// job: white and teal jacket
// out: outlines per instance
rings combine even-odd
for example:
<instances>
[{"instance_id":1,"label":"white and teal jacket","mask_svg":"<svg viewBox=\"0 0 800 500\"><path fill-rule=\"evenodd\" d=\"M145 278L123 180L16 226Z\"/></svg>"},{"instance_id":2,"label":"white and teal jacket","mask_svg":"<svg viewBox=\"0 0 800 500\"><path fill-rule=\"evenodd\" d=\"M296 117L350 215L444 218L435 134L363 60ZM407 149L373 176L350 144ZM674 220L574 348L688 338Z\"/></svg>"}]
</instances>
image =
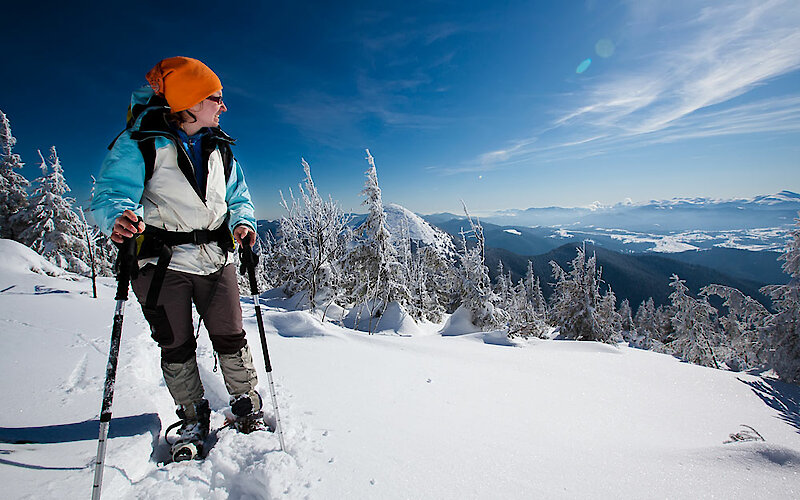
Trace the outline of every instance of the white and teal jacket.
<instances>
[{"instance_id":1,"label":"white and teal jacket","mask_svg":"<svg viewBox=\"0 0 800 500\"><path fill-rule=\"evenodd\" d=\"M115 141L104 161L97 181L91 207L95 219L103 232L110 235L115 220L128 208L141 217L147 225L170 231L186 232L218 229L227 219L230 230L243 224L255 230L254 209L241 167L229 151L233 140L218 128L211 129L204 139L202 158L206 165L207 179L204 193L198 186L192 162L164 118L169 108L159 104L149 88L143 88L133 93L131 107L136 119ZM193 274L206 275L219 270L231 258L216 243L176 245L168 268ZM140 259L140 267L158 259Z\"/></svg>"}]
</instances>

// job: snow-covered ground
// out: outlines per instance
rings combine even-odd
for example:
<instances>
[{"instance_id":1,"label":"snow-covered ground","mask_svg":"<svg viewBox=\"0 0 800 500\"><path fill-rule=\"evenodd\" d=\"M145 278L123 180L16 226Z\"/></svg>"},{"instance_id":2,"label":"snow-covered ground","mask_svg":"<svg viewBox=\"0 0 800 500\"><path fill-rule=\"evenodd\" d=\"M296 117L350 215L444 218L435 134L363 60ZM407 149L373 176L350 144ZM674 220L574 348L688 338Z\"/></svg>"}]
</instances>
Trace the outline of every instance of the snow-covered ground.
<instances>
[{"instance_id":1,"label":"snow-covered ground","mask_svg":"<svg viewBox=\"0 0 800 500\"><path fill-rule=\"evenodd\" d=\"M263 431L247 436L223 429L205 461L158 466L166 450L160 433L176 419L172 402L161 380L158 350L136 304L131 300L126 311L102 497L121 499L256 498L369 499L418 498L800 498L800 388L753 375L731 373L682 363L669 356L602 344L544 340L514 343L483 333L454 335L453 321L445 336L433 324L422 327L414 336L370 335L319 321L306 312L286 311L282 300L265 294L262 305L287 449L282 453L277 437ZM114 281L102 279L98 299L92 299L89 280L60 274L26 247L0 239L0 397L5 409L0 415L0 479L4 498L87 498L91 490L101 396L114 306ZM210 345L201 329L199 359L216 426L221 423L227 399L220 373L214 373ZM261 378L261 394L268 395L253 305L243 298L246 327ZM742 429L741 423L754 427L766 441L723 443Z\"/></svg>"}]
</instances>

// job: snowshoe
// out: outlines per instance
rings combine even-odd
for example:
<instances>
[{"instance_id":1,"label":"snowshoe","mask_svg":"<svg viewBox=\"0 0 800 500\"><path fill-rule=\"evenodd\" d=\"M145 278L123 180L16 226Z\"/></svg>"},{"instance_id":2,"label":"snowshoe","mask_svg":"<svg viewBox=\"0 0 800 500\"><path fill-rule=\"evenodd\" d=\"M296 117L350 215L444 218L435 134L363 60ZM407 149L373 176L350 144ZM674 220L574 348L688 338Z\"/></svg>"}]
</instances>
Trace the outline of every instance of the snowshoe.
<instances>
[{"instance_id":1,"label":"snowshoe","mask_svg":"<svg viewBox=\"0 0 800 500\"><path fill-rule=\"evenodd\" d=\"M264 421L263 414L261 410L262 400L260 396L257 392L253 392L234 397L231 402L231 411L234 416L227 424L235 428L238 432L246 434L259 430L268 430L269 428Z\"/></svg>"},{"instance_id":2,"label":"snowshoe","mask_svg":"<svg viewBox=\"0 0 800 500\"><path fill-rule=\"evenodd\" d=\"M209 433L210 421L210 408L207 399L189 406L181 406L176 413L181 420L169 427L164 435L171 448L171 454L173 461L178 462L203 458L205 440ZM173 428L178 428L177 433L178 437L174 442L170 442L168 435Z\"/></svg>"},{"instance_id":3,"label":"snowshoe","mask_svg":"<svg viewBox=\"0 0 800 500\"><path fill-rule=\"evenodd\" d=\"M172 459L174 462L178 462L192 460L201 458L203 453L203 441L190 441L192 442L176 443L171 446Z\"/></svg>"},{"instance_id":4,"label":"snowshoe","mask_svg":"<svg viewBox=\"0 0 800 500\"><path fill-rule=\"evenodd\" d=\"M229 424L239 432L245 434L249 434L255 431L264 430L271 431L271 428L265 423L262 412L257 412L241 417L237 417Z\"/></svg>"}]
</instances>

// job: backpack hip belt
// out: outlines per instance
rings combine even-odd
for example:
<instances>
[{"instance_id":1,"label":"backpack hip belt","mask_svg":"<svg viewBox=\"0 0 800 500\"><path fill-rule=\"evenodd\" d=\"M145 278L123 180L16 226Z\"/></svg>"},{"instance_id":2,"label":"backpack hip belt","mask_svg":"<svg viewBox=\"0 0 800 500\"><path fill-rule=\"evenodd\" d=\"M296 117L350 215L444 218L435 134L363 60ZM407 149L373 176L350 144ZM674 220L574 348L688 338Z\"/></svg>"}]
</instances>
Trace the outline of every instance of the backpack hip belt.
<instances>
[{"instance_id":1,"label":"backpack hip belt","mask_svg":"<svg viewBox=\"0 0 800 500\"><path fill-rule=\"evenodd\" d=\"M147 313L156 312L158 300L166 272L172 257L174 246L185 244L199 244L217 243L225 253L234 249L234 241L228 226L226 218L219 228L211 230L206 229L187 232L170 231L147 225L144 232L137 239L137 257L158 257L152 280L147 295L143 310Z\"/></svg>"}]
</instances>

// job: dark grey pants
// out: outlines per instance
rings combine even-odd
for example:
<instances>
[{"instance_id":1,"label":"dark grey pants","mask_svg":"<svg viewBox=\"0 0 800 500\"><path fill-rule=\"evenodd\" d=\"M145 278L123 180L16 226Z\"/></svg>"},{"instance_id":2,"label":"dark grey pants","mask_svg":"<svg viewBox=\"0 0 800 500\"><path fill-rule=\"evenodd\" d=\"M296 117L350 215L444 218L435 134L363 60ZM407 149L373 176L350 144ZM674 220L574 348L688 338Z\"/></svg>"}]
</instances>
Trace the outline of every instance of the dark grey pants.
<instances>
[{"instance_id":1,"label":"dark grey pants","mask_svg":"<svg viewBox=\"0 0 800 500\"><path fill-rule=\"evenodd\" d=\"M167 386L177 405L196 403L202 399L204 394L195 356L196 344L192 314L192 303L202 317L214 349L219 354L220 363L229 393L233 396L254 392L257 380L242 326L242 315L235 266L227 265L218 272L205 276L167 270L158 300L159 312L146 314L153 337L161 348L161 364ZM152 279L154 266L145 266L131 285L140 303L144 305Z\"/></svg>"},{"instance_id":2,"label":"dark grey pants","mask_svg":"<svg viewBox=\"0 0 800 500\"><path fill-rule=\"evenodd\" d=\"M153 337L162 349L162 358L172 362L186 361L194 352L195 347L192 303L202 317L215 351L225 354L234 353L246 345L242 328L242 314L234 265L228 265L211 275L197 275L167 269L157 304L163 307L164 317L148 317ZM146 266L131 284L140 304L144 305L153 275L154 266Z\"/></svg>"}]
</instances>

